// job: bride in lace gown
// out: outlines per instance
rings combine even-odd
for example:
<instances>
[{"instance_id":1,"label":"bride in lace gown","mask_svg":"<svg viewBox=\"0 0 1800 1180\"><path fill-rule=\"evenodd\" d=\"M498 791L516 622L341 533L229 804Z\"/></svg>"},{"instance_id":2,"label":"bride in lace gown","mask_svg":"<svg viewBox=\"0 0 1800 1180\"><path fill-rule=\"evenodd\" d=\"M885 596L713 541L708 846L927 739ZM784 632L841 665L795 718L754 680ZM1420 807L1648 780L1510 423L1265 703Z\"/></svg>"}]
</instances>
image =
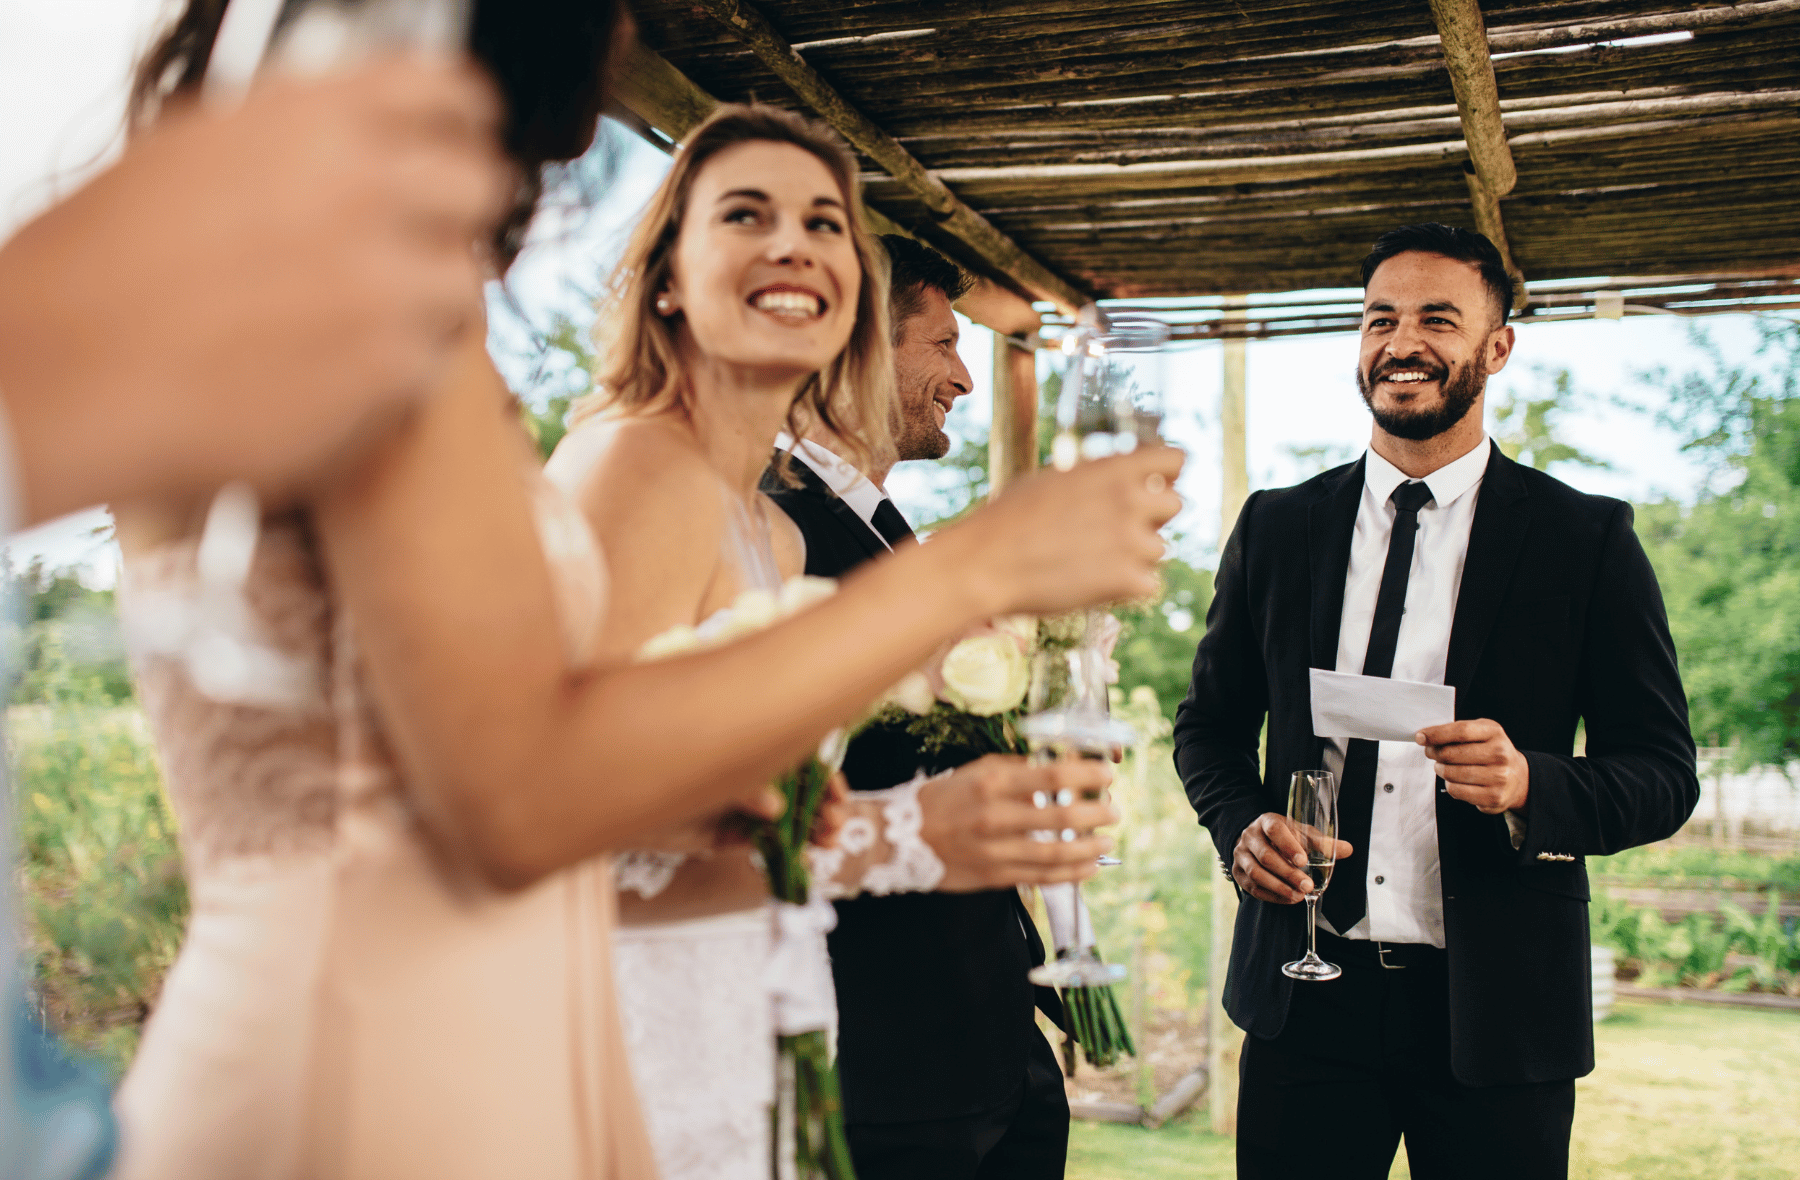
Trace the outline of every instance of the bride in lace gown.
<instances>
[{"instance_id":1,"label":"bride in lace gown","mask_svg":"<svg viewBox=\"0 0 1800 1180\"><path fill-rule=\"evenodd\" d=\"M612 592L602 643L603 658L632 659L646 642L675 628L729 628L731 603L745 590L777 591L805 565L797 527L756 488L775 437L797 408L839 423L840 436L871 451L885 447L892 374L884 291L857 210L853 162L832 133L772 108L727 107L690 135L625 253L600 316L603 354L614 358L547 467L548 476L580 500L613 560ZM807 907L773 903L752 857L741 847L710 848L698 856L644 850L617 860L624 923L614 936L618 994L631 1058L663 1180L756 1180L771 1174L771 1109L778 1088L774 1038L835 1024L834 998L824 937L836 917L828 899L855 894L1073 879L1091 873L1102 837L1051 846L1030 840L1029 829L1051 826L1089 829L1111 820L1104 804L1080 804L1052 825L1029 804L1034 789L1057 789L1056 774L1106 776L1098 767L1029 768L997 758L951 778L862 794L841 804L836 839L812 850L814 900ZM626 342L646 333L664 341L666 368L646 368ZM669 844L708 845L710 830L667 832ZM949 828L997 835L949 840ZM1011 790L991 791L993 776L1008 774ZM791 1146L772 1153L791 1171Z\"/></svg>"}]
</instances>

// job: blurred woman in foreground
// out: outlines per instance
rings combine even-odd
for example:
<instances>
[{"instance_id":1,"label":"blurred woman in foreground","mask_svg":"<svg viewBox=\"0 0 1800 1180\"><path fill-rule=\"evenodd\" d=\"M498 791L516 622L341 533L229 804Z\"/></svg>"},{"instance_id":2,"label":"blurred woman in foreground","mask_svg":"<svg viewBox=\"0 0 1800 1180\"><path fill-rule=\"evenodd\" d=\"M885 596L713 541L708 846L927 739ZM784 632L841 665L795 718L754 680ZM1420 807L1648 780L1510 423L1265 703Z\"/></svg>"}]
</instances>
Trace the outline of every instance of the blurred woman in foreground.
<instances>
[{"instance_id":1,"label":"blurred woman in foreground","mask_svg":"<svg viewBox=\"0 0 1800 1180\"><path fill-rule=\"evenodd\" d=\"M202 551L203 501L121 505L122 610L182 829L195 907L188 938L122 1093L125 1177L649 1176L653 1171L618 1042L608 950L614 901L605 851L742 799L759 806L771 777L970 621L1007 610L1048 609L1140 593L1150 584L1179 457L1157 452L1040 481L786 624L725 648L649 665L598 666L592 658L606 599L601 557L579 512L540 476L504 385L471 332L452 377L391 447L266 518L254 555ZM494 74L510 110L502 141L530 180L545 161L579 155L594 134L614 14L605 3L476 3L471 51ZM217 0L194 0L143 76L191 86L217 27ZM506 259L530 213L525 199L495 253Z\"/></svg>"}]
</instances>

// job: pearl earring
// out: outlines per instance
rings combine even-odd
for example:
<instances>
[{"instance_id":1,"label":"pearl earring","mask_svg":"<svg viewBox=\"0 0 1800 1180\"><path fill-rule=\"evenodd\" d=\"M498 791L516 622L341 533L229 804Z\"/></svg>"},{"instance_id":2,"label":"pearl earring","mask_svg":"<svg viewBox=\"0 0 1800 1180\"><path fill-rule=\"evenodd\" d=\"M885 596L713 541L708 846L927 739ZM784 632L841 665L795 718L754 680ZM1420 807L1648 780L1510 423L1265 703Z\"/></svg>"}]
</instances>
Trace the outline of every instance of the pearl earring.
<instances>
[{"instance_id":1,"label":"pearl earring","mask_svg":"<svg viewBox=\"0 0 1800 1180\"><path fill-rule=\"evenodd\" d=\"M671 315L675 307L671 301L666 295L658 296L655 302L655 308L659 315L666 316Z\"/></svg>"}]
</instances>

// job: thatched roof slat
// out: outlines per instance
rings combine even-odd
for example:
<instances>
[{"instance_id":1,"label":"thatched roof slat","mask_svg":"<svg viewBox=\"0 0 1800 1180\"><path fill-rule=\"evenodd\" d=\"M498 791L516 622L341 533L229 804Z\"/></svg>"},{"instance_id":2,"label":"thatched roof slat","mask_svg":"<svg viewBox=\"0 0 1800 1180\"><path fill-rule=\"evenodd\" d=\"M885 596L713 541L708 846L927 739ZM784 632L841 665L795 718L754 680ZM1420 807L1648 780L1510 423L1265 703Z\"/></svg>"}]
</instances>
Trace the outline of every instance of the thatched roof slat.
<instances>
[{"instance_id":1,"label":"thatched roof slat","mask_svg":"<svg viewBox=\"0 0 1800 1180\"><path fill-rule=\"evenodd\" d=\"M1066 0L985 0L981 5L915 0L754 0L770 36L757 53L701 9L743 14L740 0L649 0L638 9L647 41L698 87L727 100L749 96L821 111L820 87L850 110L825 110L865 154L870 204L989 276L1018 284L1017 261L943 220L945 193L1013 248L1106 295L1224 294L1349 283L1370 239L1398 222L1431 219L1488 226L1533 280L1638 272L1734 275L1800 269L1800 0L1488 0L1479 11L1494 85L1489 111L1518 177L1505 197L1467 187L1468 141L1480 139L1460 108L1430 5L1411 0ZM1767 295L1725 291L1670 307L1752 306ZM1644 44L1604 42L1679 31L1693 36ZM1268 330L1288 332L1320 321L1306 313Z\"/></svg>"}]
</instances>

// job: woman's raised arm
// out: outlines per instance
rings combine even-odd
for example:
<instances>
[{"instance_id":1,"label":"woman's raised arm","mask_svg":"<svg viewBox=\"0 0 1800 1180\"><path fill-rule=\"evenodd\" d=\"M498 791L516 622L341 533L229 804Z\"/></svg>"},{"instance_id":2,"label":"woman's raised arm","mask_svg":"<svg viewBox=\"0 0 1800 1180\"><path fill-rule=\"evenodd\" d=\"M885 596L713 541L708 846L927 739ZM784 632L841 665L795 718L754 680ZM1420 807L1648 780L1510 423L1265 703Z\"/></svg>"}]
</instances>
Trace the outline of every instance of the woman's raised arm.
<instances>
[{"instance_id":1,"label":"woman's raised arm","mask_svg":"<svg viewBox=\"0 0 1800 1180\"><path fill-rule=\"evenodd\" d=\"M318 497L316 507L329 580L351 618L391 743L425 816L443 840L500 887L518 887L657 827L717 810L791 765L830 728L849 719L948 638L981 617L1013 611L1050 611L1151 593L1163 547L1155 531L1180 508L1172 489L1181 453L1160 447L1028 480L929 543L859 570L834 598L772 629L721 648L653 663L608 666L577 675L567 669L548 571L533 525L524 468L532 460L504 387L478 342L469 341L452 383L380 457Z\"/></svg>"}]
</instances>

